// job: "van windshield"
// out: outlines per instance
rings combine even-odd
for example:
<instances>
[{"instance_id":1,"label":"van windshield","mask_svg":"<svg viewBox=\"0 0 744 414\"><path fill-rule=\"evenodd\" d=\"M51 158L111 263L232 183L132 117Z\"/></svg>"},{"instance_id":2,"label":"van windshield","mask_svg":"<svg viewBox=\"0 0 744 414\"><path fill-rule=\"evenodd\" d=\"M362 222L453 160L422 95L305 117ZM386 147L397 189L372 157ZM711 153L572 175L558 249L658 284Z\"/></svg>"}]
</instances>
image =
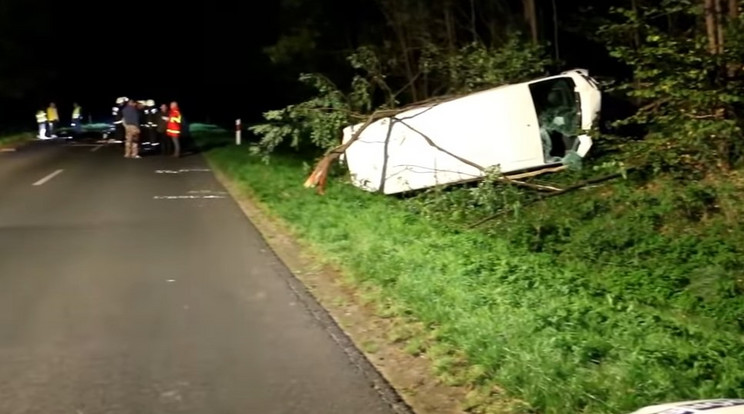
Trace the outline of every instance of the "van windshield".
<instances>
[{"instance_id":1,"label":"van windshield","mask_svg":"<svg viewBox=\"0 0 744 414\"><path fill-rule=\"evenodd\" d=\"M577 133L580 127L580 96L575 90L575 82L569 77L561 77L534 83L529 85L538 120L545 162L550 163L561 162L562 158L570 151L574 151L577 144Z\"/></svg>"}]
</instances>

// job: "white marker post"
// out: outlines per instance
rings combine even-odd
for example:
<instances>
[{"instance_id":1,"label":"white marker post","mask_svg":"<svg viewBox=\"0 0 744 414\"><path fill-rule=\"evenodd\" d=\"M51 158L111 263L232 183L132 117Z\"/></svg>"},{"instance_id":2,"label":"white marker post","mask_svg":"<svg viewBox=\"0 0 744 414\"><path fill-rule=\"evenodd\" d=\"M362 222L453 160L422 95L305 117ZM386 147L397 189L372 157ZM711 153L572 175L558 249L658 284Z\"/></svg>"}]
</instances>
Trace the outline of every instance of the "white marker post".
<instances>
[{"instance_id":1,"label":"white marker post","mask_svg":"<svg viewBox=\"0 0 744 414\"><path fill-rule=\"evenodd\" d=\"M236 145L241 145L241 131L242 133L241 119L236 119Z\"/></svg>"}]
</instances>

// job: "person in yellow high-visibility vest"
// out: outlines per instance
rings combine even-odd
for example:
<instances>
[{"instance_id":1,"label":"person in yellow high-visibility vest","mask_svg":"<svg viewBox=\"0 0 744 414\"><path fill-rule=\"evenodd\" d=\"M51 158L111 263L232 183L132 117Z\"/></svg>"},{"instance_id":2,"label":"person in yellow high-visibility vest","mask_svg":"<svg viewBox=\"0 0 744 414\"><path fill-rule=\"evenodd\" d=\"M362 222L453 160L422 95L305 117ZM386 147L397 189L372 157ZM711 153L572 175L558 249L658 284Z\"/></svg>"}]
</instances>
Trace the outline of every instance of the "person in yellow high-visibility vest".
<instances>
[{"instance_id":1,"label":"person in yellow high-visibility vest","mask_svg":"<svg viewBox=\"0 0 744 414\"><path fill-rule=\"evenodd\" d=\"M47 109L47 115L48 129L47 133L50 138L56 138L55 129L59 121L59 117L56 105L53 101Z\"/></svg>"},{"instance_id":2,"label":"person in yellow high-visibility vest","mask_svg":"<svg viewBox=\"0 0 744 414\"><path fill-rule=\"evenodd\" d=\"M78 134L82 132L82 123L83 119L82 114L82 107L77 103L73 103L73 109L71 119L71 127L73 128L74 132Z\"/></svg>"},{"instance_id":3,"label":"person in yellow high-visibility vest","mask_svg":"<svg viewBox=\"0 0 744 414\"><path fill-rule=\"evenodd\" d=\"M38 127L38 139L46 139L47 121L47 114L43 109L39 109L36 114L36 119Z\"/></svg>"}]
</instances>

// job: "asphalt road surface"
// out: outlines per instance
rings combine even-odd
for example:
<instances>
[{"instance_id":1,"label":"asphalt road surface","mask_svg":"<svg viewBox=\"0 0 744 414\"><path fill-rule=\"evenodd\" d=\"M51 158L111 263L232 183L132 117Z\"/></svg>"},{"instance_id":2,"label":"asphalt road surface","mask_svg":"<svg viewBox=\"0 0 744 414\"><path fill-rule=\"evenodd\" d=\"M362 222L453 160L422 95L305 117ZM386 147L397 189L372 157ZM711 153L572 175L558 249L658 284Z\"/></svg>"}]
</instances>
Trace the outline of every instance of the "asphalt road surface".
<instances>
[{"instance_id":1,"label":"asphalt road surface","mask_svg":"<svg viewBox=\"0 0 744 414\"><path fill-rule=\"evenodd\" d=\"M398 398L286 269L214 177L202 157L123 159L121 146L59 142L39 142L13 153L0 153L0 414L141 414L180 413L209 414L334 413L353 414L407 412Z\"/></svg>"}]
</instances>

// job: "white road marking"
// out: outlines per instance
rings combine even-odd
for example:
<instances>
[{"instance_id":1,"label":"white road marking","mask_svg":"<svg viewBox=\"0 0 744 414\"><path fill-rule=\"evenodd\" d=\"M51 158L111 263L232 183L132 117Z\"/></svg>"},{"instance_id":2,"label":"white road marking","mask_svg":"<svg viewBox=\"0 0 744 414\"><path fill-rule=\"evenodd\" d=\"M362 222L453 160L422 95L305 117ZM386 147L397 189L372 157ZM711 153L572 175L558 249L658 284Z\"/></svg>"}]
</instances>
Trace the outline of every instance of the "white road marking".
<instances>
[{"instance_id":1,"label":"white road marking","mask_svg":"<svg viewBox=\"0 0 744 414\"><path fill-rule=\"evenodd\" d=\"M0 152L15 152L16 150L16 148L0 148Z\"/></svg>"},{"instance_id":2,"label":"white road marking","mask_svg":"<svg viewBox=\"0 0 744 414\"><path fill-rule=\"evenodd\" d=\"M201 190L191 190L193 191L188 191L189 194L210 194L225 195L228 193L226 192L221 191Z\"/></svg>"},{"instance_id":3,"label":"white road marking","mask_svg":"<svg viewBox=\"0 0 744 414\"><path fill-rule=\"evenodd\" d=\"M174 196L154 196L153 199L170 199L168 200L175 199L223 199L227 197L220 195L180 195Z\"/></svg>"},{"instance_id":4,"label":"white road marking","mask_svg":"<svg viewBox=\"0 0 744 414\"><path fill-rule=\"evenodd\" d=\"M44 184L56 176L60 174L64 171L63 169L59 169L34 183L33 182L33 186L40 186Z\"/></svg>"},{"instance_id":5,"label":"white road marking","mask_svg":"<svg viewBox=\"0 0 744 414\"><path fill-rule=\"evenodd\" d=\"M89 151L94 152L96 152L98 150L102 147L104 146L102 145L98 145L94 147Z\"/></svg>"},{"instance_id":6,"label":"white road marking","mask_svg":"<svg viewBox=\"0 0 744 414\"><path fill-rule=\"evenodd\" d=\"M188 172L208 172L212 170L208 169L181 169L179 170L155 170L155 173L162 174L176 174Z\"/></svg>"}]
</instances>

